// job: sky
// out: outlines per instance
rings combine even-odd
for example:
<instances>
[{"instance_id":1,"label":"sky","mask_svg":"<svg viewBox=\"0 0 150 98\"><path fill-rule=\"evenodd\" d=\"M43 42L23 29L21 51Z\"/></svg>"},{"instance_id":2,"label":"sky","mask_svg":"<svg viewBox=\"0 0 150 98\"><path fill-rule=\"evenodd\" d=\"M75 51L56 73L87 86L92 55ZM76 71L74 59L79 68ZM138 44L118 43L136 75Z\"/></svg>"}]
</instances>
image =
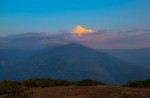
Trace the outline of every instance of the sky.
<instances>
[{"instance_id":1,"label":"sky","mask_svg":"<svg viewBox=\"0 0 150 98\"><path fill-rule=\"evenodd\" d=\"M59 36L63 33L69 33L73 36L67 35L71 41L76 39L76 41L82 40L82 43L91 44L90 46L98 48L137 48L150 47L149 42L150 42L149 38L145 39L145 35L149 36L150 30L150 0L0 0L0 36L3 37L6 35L11 35L13 34L17 36L21 34L27 33L39 32L36 34L41 34L41 32L46 33L43 35L51 34ZM76 35L79 32L74 32L80 29L80 33L85 33L78 36L80 38L71 37ZM125 39L135 39L133 45ZM97 40L93 40L96 36L94 35L98 35ZM0 38L0 42L1 43L6 41L1 41L4 38ZM104 41L104 37L107 42L103 43L102 38ZM5 40L10 38L6 36ZM87 41L87 35L90 40ZM85 34L90 32L90 35ZM103 32L108 32L104 35ZM101 43L101 46L96 44ZM66 35L64 39L66 40ZM140 43L143 45L138 45ZM115 46L110 46L113 44ZM120 39L124 38L124 40ZM107 46L104 45L107 44Z\"/></svg>"},{"instance_id":2,"label":"sky","mask_svg":"<svg viewBox=\"0 0 150 98\"><path fill-rule=\"evenodd\" d=\"M148 29L150 25L150 18L149 20L150 14L150 0L0 0L0 33L16 33L37 32L44 32L59 33L60 30L69 29L70 29L77 25L81 25L89 28L96 29L115 29L115 30L119 29L131 28L135 29L137 28Z\"/></svg>"}]
</instances>

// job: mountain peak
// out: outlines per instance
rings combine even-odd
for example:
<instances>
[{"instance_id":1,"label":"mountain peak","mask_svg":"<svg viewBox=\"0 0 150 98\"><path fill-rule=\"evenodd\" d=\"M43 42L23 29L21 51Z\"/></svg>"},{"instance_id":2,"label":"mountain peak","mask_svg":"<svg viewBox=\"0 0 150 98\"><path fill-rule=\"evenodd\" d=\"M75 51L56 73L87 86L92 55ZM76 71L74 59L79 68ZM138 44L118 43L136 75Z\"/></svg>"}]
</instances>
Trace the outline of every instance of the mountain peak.
<instances>
[{"instance_id":1,"label":"mountain peak","mask_svg":"<svg viewBox=\"0 0 150 98\"><path fill-rule=\"evenodd\" d=\"M82 45L78 43L67 43L69 44L65 44L68 45Z\"/></svg>"},{"instance_id":2,"label":"mountain peak","mask_svg":"<svg viewBox=\"0 0 150 98\"><path fill-rule=\"evenodd\" d=\"M74 47L86 47L82 45L77 43L68 43L70 44L66 44L65 46Z\"/></svg>"}]
</instances>

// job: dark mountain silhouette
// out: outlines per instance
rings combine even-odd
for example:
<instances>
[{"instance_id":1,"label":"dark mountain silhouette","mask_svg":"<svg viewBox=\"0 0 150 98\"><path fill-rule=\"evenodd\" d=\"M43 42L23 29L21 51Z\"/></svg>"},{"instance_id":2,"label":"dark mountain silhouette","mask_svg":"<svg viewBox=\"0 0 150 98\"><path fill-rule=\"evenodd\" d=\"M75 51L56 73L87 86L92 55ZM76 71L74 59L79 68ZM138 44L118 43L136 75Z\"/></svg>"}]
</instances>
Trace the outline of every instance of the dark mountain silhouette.
<instances>
[{"instance_id":1,"label":"dark mountain silhouette","mask_svg":"<svg viewBox=\"0 0 150 98\"><path fill-rule=\"evenodd\" d=\"M52 49L47 49L43 50L44 52L38 54L21 63L14 67L15 71L14 72L20 75L15 76L15 78L19 79L23 79L35 77L37 78L44 77L50 77L54 78L72 80L76 80L91 79L100 80L107 83L123 83L128 81L128 80L149 78L150 77L150 73L149 69L143 68L137 65L118 59L117 58L105 53L96 51L96 50L74 43L56 47Z\"/></svg>"},{"instance_id":2,"label":"dark mountain silhouette","mask_svg":"<svg viewBox=\"0 0 150 98\"><path fill-rule=\"evenodd\" d=\"M105 52L114 56L120 59L125 60L129 62L137 64L137 65L146 66L150 68L150 48L144 48L140 49L116 49L104 50L100 50L98 51Z\"/></svg>"},{"instance_id":3,"label":"dark mountain silhouette","mask_svg":"<svg viewBox=\"0 0 150 98\"><path fill-rule=\"evenodd\" d=\"M17 48L2 48L4 49L0 49L0 65L2 66L9 65L13 65L19 62L24 60L32 55L34 50L25 50Z\"/></svg>"},{"instance_id":4,"label":"dark mountain silhouette","mask_svg":"<svg viewBox=\"0 0 150 98\"><path fill-rule=\"evenodd\" d=\"M13 67L20 62L24 61L25 60L35 54L35 50L26 49L14 48L1 48L0 51L0 80L2 79L6 79L10 77L11 73L10 75L11 70L14 70Z\"/></svg>"}]
</instances>

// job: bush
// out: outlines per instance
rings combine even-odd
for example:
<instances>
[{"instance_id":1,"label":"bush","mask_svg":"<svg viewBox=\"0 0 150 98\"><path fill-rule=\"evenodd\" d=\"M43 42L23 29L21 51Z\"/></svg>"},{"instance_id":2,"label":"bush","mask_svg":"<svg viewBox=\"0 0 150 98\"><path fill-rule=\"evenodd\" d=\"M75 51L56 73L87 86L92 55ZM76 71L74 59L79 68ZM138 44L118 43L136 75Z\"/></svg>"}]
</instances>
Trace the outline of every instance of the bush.
<instances>
[{"instance_id":1,"label":"bush","mask_svg":"<svg viewBox=\"0 0 150 98\"><path fill-rule=\"evenodd\" d=\"M124 85L122 86L133 87L142 87L146 88L150 87L150 79L146 79L148 80L140 81L136 80L132 81L130 81Z\"/></svg>"},{"instance_id":2,"label":"bush","mask_svg":"<svg viewBox=\"0 0 150 98\"><path fill-rule=\"evenodd\" d=\"M29 98L29 96L26 96L28 95L23 92L27 89L19 82L18 82L7 80L8 81L4 81L0 83L0 94L3 95L5 94L6 95L5 98Z\"/></svg>"},{"instance_id":3,"label":"bush","mask_svg":"<svg viewBox=\"0 0 150 98\"><path fill-rule=\"evenodd\" d=\"M55 86L55 82L54 84L55 81L54 80L47 78L49 79L41 78L34 78L30 79L23 81L23 84L28 87L46 87Z\"/></svg>"},{"instance_id":4,"label":"bush","mask_svg":"<svg viewBox=\"0 0 150 98\"><path fill-rule=\"evenodd\" d=\"M104 83L98 81L92 80L84 80L76 82L74 82L63 80L59 80L61 79L57 80L48 78L33 78L31 79L30 79L22 81L18 82L20 81L13 81L9 80L1 82L0 85L0 95L8 94L7 95L7 97L10 97L11 96L11 98L13 98L12 96L16 96L15 98L20 98L21 95L23 97L21 98L26 98L27 95L23 92L29 87L45 87L60 86L67 86L71 85L84 86L91 86L100 85L104 85Z\"/></svg>"},{"instance_id":5,"label":"bush","mask_svg":"<svg viewBox=\"0 0 150 98\"><path fill-rule=\"evenodd\" d=\"M126 84L123 86L132 87L143 87L143 85L142 81L134 80L132 81L130 81Z\"/></svg>"},{"instance_id":6,"label":"bush","mask_svg":"<svg viewBox=\"0 0 150 98\"><path fill-rule=\"evenodd\" d=\"M67 86L72 84L73 83L68 81L62 80L56 80L48 78L47 79L45 78L34 78L30 79L23 81L23 84L28 87L46 87L59 86Z\"/></svg>"},{"instance_id":7,"label":"bush","mask_svg":"<svg viewBox=\"0 0 150 98\"><path fill-rule=\"evenodd\" d=\"M98 81L92 80L87 79L87 80L78 81L77 84L79 86L93 86L100 85L104 85L104 83Z\"/></svg>"},{"instance_id":8,"label":"bush","mask_svg":"<svg viewBox=\"0 0 150 98\"><path fill-rule=\"evenodd\" d=\"M92 80L83 80L78 82L74 82L63 80L58 79L60 80L56 80L48 78L49 79L41 78L33 78L31 79L30 79L23 81L23 84L27 87L45 87L60 86L67 86L72 85L85 86L89 86L100 85L104 85L104 83L98 81Z\"/></svg>"},{"instance_id":9,"label":"bush","mask_svg":"<svg viewBox=\"0 0 150 98\"><path fill-rule=\"evenodd\" d=\"M74 82L72 82L64 80L55 80L55 86L65 86L74 85Z\"/></svg>"},{"instance_id":10,"label":"bush","mask_svg":"<svg viewBox=\"0 0 150 98\"><path fill-rule=\"evenodd\" d=\"M150 79L146 79L148 80L144 80L143 83L144 87L150 87Z\"/></svg>"}]
</instances>

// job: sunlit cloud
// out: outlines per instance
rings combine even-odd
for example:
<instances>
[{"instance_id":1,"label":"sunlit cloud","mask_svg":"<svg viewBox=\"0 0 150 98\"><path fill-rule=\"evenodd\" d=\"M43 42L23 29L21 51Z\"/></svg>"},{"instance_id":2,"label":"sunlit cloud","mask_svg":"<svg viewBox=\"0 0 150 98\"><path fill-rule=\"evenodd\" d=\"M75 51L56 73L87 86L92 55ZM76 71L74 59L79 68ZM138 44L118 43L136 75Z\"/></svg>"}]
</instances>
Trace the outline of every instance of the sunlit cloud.
<instances>
[{"instance_id":1,"label":"sunlit cloud","mask_svg":"<svg viewBox=\"0 0 150 98\"><path fill-rule=\"evenodd\" d=\"M52 33L44 32L34 32L19 34L9 34L4 36L0 36L0 48L11 47L24 47L39 48L56 45L61 45L69 43L79 43L89 47L103 49L108 49L119 48L117 49L124 48L141 48L150 47L150 31L148 30L129 30L117 32L112 31L104 29L99 29L101 30L96 30L96 32L92 33L77 33L71 34L73 33L68 33L67 30L56 34ZM133 34L130 33L134 32L133 33ZM88 30L87 28L86 30ZM83 36L80 36L81 35Z\"/></svg>"},{"instance_id":2,"label":"sunlit cloud","mask_svg":"<svg viewBox=\"0 0 150 98\"><path fill-rule=\"evenodd\" d=\"M89 29L87 29L79 25L79 26L74 27L73 29L69 31L69 32L73 34L77 34L81 35L81 34L94 33L96 31Z\"/></svg>"}]
</instances>

